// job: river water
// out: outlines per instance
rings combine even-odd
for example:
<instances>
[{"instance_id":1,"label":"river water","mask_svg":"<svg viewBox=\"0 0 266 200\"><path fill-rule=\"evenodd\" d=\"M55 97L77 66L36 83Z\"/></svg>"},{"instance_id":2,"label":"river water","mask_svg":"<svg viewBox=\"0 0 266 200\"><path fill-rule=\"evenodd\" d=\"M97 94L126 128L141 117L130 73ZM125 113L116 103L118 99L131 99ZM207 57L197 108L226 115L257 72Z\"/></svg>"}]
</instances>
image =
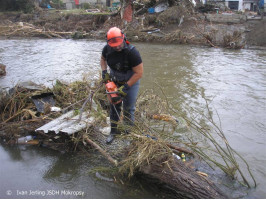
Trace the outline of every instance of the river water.
<instances>
[{"instance_id":1,"label":"river water","mask_svg":"<svg viewBox=\"0 0 266 200\"><path fill-rule=\"evenodd\" d=\"M210 108L219 114L219 118L214 116L214 119L221 122L221 126L231 146L247 160L258 184L257 188L248 190L246 198L266 198L265 186L266 182L266 90L266 51L253 49L233 50L190 46L135 43L142 56L145 70L140 90L154 88L155 84L159 84L170 102L178 107L189 106L196 109L205 107L205 99L211 100ZM87 159L83 157L70 154L63 154L42 148L30 147L10 147L0 144L0 180L0 198L76 198L75 193L84 192L83 196L77 196L77 198L155 198L160 197L160 192L146 189L139 184L119 184L97 179L94 174L88 172L101 161L93 156ZM0 40L0 62L7 66L7 75L0 78L0 88L5 89L13 87L17 82L31 81L51 87L57 79L68 82L81 79L84 75L92 79L98 79L100 70L99 63L101 51L106 42L100 41L49 39L24 39L22 40ZM76 191L70 194L66 191Z\"/></svg>"}]
</instances>

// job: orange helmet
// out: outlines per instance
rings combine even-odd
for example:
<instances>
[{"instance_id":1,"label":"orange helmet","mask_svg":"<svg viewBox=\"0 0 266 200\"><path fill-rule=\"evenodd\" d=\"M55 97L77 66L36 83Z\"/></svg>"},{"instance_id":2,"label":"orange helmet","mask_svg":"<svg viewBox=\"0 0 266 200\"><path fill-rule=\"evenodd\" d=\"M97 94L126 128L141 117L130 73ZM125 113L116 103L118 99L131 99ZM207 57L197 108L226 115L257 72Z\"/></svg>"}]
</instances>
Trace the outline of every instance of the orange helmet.
<instances>
[{"instance_id":1,"label":"orange helmet","mask_svg":"<svg viewBox=\"0 0 266 200\"><path fill-rule=\"evenodd\" d=\"M122 44L124 40L124 35L120 29L116 27L112 27L112 29L111 27L107 33L107 42L109 46L114 47L118 46Z\"/></svg>"}]
</instances>

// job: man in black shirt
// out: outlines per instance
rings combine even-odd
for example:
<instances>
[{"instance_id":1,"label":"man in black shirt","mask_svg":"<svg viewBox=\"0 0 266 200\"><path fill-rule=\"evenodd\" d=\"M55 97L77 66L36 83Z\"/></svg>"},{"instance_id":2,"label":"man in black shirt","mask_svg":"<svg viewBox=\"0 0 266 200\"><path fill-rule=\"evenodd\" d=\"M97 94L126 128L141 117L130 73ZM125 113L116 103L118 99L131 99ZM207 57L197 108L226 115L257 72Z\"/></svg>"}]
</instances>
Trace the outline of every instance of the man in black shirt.
<instances>
[{"instance_id":1,"label":"man in black shirt","mask_svg":"<svg viewBox=\"0 0 266 200\"><path fill-rule=\"evenodd\" d=\"M135 105L139 89L140 82L143 72L143 65L141 57L137 49L133 46L126 40L124 35L119 28L113 26L107 33L107 46L106 44L102 51L101 61L102 77L105 82L111 79L115 82L118 87L118 91L123 98L123 108L124 120L125 124L129 125L133 125L134 119ZM122 103L120 103L115 105L111 105L110 115L111 125L111 131L106 141L107 144L110 144L113 140L118 132L117 131L117 123L119 119ZM110 75L107 71L107 65L110 69Z\"/></svg>"}]
</instances>

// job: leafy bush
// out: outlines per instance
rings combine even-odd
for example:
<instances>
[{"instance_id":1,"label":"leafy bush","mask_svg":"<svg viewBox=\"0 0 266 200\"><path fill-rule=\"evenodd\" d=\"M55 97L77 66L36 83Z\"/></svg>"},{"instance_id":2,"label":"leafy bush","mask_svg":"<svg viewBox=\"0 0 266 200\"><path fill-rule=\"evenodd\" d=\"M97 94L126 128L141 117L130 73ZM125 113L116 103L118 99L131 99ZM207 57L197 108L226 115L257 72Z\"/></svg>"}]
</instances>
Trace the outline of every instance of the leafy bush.
<instances>
[{"instance_id":1,"label":"leafy bush","mask_svg":"<svg viewBox=\"0 0 266 200\"><path fill-rule=\"evenodd\" d=\"M1 4L0 10L3 11L23 11L25 13L29 13L33 11L35 7L34 2L34 0L0 0L0 6Z\"/></svg>"},{"instance_id":2,"label":"leafy bush","mask_svg":"<svg viewBox=\"0 0 266 200\"><path fill-rule=\"evenodd\" d=\"M51 3L52 7L55 7L57 9L63 8L64 4L61 0L52 0Z\"/></svg>"},{"instance_id":3,"label":"leafy bush","mask_svg":"<svg viewBox=\"0 0 266 200\"><path fill-rule=\"evenodd\" d=\"M82 5L84 10L85 9L86 11L86 9L90 9L91 7L92 6L88 3L83 3Z\"/></svg>"}]
</instances>

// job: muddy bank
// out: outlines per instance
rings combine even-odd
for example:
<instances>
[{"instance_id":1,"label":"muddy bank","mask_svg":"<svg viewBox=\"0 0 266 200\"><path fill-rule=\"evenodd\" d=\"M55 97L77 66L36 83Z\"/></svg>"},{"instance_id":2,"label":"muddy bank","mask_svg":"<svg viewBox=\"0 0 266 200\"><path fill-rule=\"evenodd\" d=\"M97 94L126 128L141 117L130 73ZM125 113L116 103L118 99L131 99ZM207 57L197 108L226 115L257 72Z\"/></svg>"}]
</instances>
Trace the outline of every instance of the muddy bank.
<instances>
[{"instance_id":1,"label":"muddy bank","mask_svg":"<svg viewBox=\"0 0 266 200\"><path fill-rule=\"evenodd\" d=\"M7 37L42 37L46 38L53 37L57 37L61 36L65 38L75 37L76 39L83 38L88 38L92 36L102 38L95 33L94 32L100 33L97 30L101 29L104 22L108 19L108 15L86 15L68 14L64 14L60 12L54 12L44 11L36 13L32 14L12 13L0 13L0 17L1 21L0 26L0 35ZM48 33L55 33L51 34Z\"/></svg>"},{"instance_id":2,"label":"muddy bank","mask_svg":"<svg viewBox=\"0 0 266 200\"><path fill-rule=\"evenodd\" d=\"M161 13L155 13L151 14L147 13L135 17L131 23L127 25L123 24L118 14L76 14L57 11L43 11L32 14L12 13L0 13L0 36L9 37L45 37L51 38L56 37L81 39L79 38L88 38L105 39L105 32L112 26L117 26L125 30L126 35L130 41L137 41L156 42L180 44L194 44L205 45L214 47L218 46L228 48L246 48L253 45L260 46L266 46L265 25L266 19L259 17L250 17L246 15L234 14L230 13L210 14L196 13L189 15L178 6L174 6Z\"/></svg>"}]
</instances>

